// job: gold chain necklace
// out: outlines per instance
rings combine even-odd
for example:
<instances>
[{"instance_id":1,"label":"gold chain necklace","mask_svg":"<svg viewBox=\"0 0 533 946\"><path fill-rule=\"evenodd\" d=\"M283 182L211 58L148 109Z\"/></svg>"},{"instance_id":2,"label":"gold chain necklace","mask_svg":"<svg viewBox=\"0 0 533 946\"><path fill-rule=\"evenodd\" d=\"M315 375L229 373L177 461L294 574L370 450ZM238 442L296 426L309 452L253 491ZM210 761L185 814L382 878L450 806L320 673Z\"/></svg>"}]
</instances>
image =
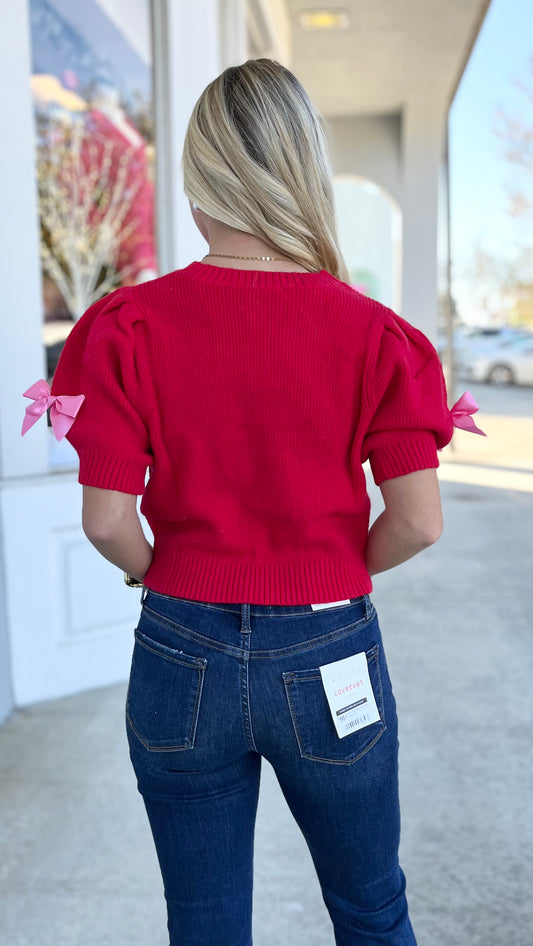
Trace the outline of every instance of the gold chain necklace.
<instances>
[{"instance_id":1,"label":"gold chain necklace","mask_svg":"<svg viewBox=\"0 0 533 946\"><path fill-rule=\"evenodd\" d=\"M212 258L222 258L238 260L269 261L279 261L294 262L286 258L280 258L266 255L262 256L241 256L225 254L209 253L204 256L203 259Z\"/></svg>"}]
</instances>

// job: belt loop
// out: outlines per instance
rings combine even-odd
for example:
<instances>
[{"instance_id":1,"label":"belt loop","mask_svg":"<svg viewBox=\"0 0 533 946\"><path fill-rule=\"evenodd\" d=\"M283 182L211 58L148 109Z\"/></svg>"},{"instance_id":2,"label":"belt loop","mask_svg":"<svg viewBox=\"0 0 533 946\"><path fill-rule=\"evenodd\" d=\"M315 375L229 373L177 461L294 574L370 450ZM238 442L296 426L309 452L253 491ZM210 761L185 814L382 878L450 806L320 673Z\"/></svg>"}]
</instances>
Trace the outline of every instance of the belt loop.
<instances>
[{"instance_id":1,"label":"belt loop","mask_svg":"<svg viewBox=\"0 0 533 946\"><path fill-rule=\"evenodd\" d=\"M241 633L250 633L251 629L250 624L250 604L241 603Z\"/></svg>"},{"instance_id":2,"label":"belt loop","mask_svg":"<svg viewBox=\"0 0 533 946\"><path fill-rule=\"evenodd\" d=\"M372 603L369 594L365 594L364 598L365 600L365 619L369 619L372 612Z\"/></svg>"},{"instance_id":3,"label":"belt loop","mask_svg":"<svg viewBox=\"0 0 533 946\"><path fill-rule=\"evenodd\" d=\"M141 600L140 598L141 607L144 603L145 599L148 592L148 587L143 585L141 593Z\"/></svg>"}]
</instances>

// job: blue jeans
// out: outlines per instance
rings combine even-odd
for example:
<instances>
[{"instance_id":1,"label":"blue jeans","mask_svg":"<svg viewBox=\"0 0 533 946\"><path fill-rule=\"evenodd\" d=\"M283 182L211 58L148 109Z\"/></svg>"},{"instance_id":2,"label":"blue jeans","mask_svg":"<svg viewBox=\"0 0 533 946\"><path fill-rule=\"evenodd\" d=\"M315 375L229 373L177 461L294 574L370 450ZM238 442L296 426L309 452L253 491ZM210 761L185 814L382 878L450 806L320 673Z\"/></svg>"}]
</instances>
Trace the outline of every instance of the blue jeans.
<instances>
[{"instance_id":1,"label":"blue jeans","mask_svg":"<svg viewBox=\"0 0 533 946\"><path fill-rule=\"evenodd\" d=\"M398 741L396 712L377 617L368 595L327 609L313 611L310 605L280 606L196 602L146 591L136 634L127 704L127 726L131 758L151 826L164 883L171 946L251 946L252 878L254 829L262 755L272 764L286 801L308 844L339 946L417 946L408 916L404 876L399 865ZM341 739L336 733L318 667L364 651L381 720Z\"/></svg>"}]
</instances>

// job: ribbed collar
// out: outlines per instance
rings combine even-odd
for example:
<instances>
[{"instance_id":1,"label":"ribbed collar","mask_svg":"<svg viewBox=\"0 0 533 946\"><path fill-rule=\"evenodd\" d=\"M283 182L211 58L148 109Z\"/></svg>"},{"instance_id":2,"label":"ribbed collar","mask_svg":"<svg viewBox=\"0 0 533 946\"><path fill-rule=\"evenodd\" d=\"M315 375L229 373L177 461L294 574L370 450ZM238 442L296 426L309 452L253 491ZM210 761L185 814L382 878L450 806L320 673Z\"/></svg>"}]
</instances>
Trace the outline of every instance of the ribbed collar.
<instances>
[{"instance_id":1,"label":"ribbed collar","mask_svg":"<svg viewBox=\"0 0 533 946\"><path fill-rule=\"evenodd\" d=\"M318 272L271 272L260 270L249 270L229 268L207 264L195 261L181 271L207 284L232 286L244 288L274 288L279 289L292 287L303 288L318 287L330 283L334 278L325 269Z\"/></svg>"}]
</instances>

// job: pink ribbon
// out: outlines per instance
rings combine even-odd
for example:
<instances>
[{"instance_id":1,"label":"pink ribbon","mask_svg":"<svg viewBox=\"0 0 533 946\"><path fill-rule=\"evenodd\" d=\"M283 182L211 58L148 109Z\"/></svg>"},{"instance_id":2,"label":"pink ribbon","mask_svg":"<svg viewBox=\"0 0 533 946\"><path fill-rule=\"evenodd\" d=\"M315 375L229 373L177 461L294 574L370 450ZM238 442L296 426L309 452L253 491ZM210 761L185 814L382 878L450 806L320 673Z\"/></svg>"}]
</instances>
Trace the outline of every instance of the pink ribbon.
<instances>
[{"instance_id":1,"label":"pink ribbon","mask_svg":"<svg viewBox=\"0 0 533 946\"><path fill-rule=\"evenodd\" d=\"M466 391L451 408L452 419L454 427L463 429L483 436L487 436L475 423L471 415L479 410L478 406L470 392Z\"/></svg>"},{"instance_id":2,"label":"pink ribbon","mask_svg":"<svg viewBox=\"0 0 533 946\"><path fill-rule=\"evenodd\" d=\"M33 399L34 403L29 405L26 409L25 416L22 427L21 435L25 434L36 421L50 408L50 418L55 437L59 441L68 433L78 413L85 398L85 395L70 396L66 395L58 396L52 396L48 383L41 379L25 391L23 396Z\"/></svg>"}]
</instances>

